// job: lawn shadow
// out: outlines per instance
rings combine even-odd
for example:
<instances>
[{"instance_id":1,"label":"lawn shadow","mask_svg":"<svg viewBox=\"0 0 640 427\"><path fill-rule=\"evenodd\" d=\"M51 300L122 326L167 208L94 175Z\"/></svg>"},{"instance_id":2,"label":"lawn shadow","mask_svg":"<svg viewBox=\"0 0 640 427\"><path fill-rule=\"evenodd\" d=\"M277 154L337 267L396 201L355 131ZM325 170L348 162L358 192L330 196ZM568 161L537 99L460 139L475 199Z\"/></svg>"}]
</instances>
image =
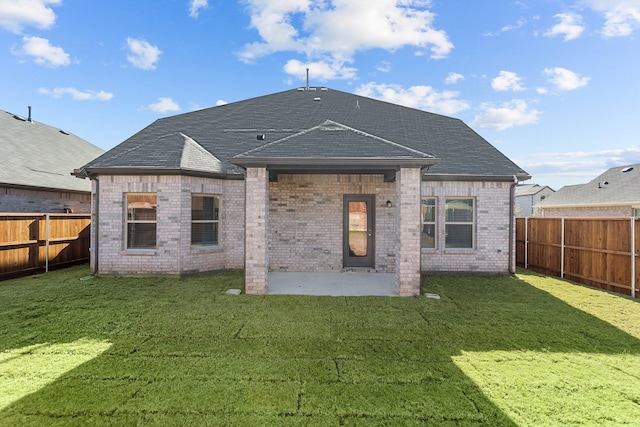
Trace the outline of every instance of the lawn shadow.
<instances>
[{"instance_id":1,"label":"lawn shadow","mask_svg":"<svg viewBox=\"0 0 640 427\"><path fill-rule=\"evenodd\" d=\"M598 362L619 363L618 372L630 372L636 369L640 340L526 282L507 277L424 276L424 290L441 295L441 300L420 298L273 296L224 295L226 289L240 286L243 277L237 273L183 279L169 278L97 278L81 283L82 270L49 282L47 290L26 280L14 288L15 300L6 303L7 289L0 286L1 351L45 343L62 344L87 339L110 343L107 349L0 411L0 425L140 425L424 425L498 425L539 424L549 420L574 421L568 414L553 418L554 395L547 399L538 392L554 387L562 393L575 384L536 379L537 374L561 375L550 367L563 368L588 354ZM521 405L527 398L537 414ZM530 371L525 375L516 371L524 367ZM526 385L538 387L537 393Z\"/></svg>"}]
</instances>

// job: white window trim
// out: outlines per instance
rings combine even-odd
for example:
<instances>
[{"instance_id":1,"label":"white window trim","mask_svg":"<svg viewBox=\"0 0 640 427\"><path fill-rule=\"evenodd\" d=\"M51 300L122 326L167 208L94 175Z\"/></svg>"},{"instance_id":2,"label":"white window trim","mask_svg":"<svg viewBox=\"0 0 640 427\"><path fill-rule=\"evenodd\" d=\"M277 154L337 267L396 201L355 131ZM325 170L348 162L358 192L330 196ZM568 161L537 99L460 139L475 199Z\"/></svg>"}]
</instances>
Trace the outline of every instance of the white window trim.
<instances>
[{"instance_id":1,"label":"white window trim","mask_svg":"<svg viewBox=\"0 0 640 427\"><path fill-rule=\"evenodd\" d=\"M201 252L218 251L222 249L221 240L221 223L222 199L221 194L201 193L191 193L190 201L191 205L189 210L190 214L190 231L189 240L192 252ZM192 213L193 196L197 196L217 198L218 202L218 220L193 220ZM210 223L218 225L217 232L217 244L213 245L195 245L191 243L193 239L191 225L195 223L198 224L205 224Z\"/></svg>"},{"instance_id":2,"label":"white window trim","mask_svg":"<svg viewBox=\"0 0 640 427\"><path fill-rule=\"evenodd\" d=\"M422 214L422 209L420 209L421 221L421 228L420 232L422 235L422 230L425 225L434 225L434 247L421 247L421 251L434 251L438 250L438 246L440 241L439 237L439 230L438 219L440 218L440 214L438 210L439 204L438 197L434 196L421 196L421 208L422 206L422 199L433 199L435 202L434 208L435 210L435 221L424 221Z\"/></svg>"},{"instance_id":3,"label":"white window trim","mask_svg":"<svg viewBox=\"0 0 640 427\"><path fill-rule=\"evenodd\" d=\"M125 192L124 211L125 220L124 235L124 251L140 254L155 254L157 250L157 216L158 212L157 207L157 192ZM129 195L156 195L156 220L130 220L129 215ZM129 248L129 224L145 224L143 223L151 224L155 224L156 228L156 244L154 248Z\"/></svg>"},{"instance_id":4,"label":"white window trim","mask_svg":"<svg viewBox=\"0 0 640 427\"><path fill-rule=\"evenodd\" d=\"M471 252L476 250L476 243L477 203L477 198L472 196L444 196L444 207L443 222L444 226L443 228L444 242L443 246L446 252ZM446 247L446 229L448 224L459 225L471 225L472 227L471 235L472 239L472 246L465 248ZM470 198L473 202L472 222L448 222L446 217L447 207L447 200L469 200Z\"/></svg>"}]
</instances>

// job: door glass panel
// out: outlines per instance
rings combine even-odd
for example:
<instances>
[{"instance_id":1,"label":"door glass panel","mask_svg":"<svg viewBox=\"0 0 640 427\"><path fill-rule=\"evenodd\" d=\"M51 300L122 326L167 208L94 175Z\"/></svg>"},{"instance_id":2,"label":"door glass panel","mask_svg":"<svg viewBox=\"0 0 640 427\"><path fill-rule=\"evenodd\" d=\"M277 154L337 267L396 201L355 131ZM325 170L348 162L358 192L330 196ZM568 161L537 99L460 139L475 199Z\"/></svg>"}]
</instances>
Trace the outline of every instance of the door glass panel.
<instances>
[{"instance_id":1,"label":"door glass panel","mask_svg":"<svg viewBox=\"0 0 640 427\"><path fill-rule=\"evenodd\" d=\"M368 227L367 220L367 202L349 202L349 252L350 256L360 257L364 257L368 255L367 240Z\"/></svg>"}]
</instances>

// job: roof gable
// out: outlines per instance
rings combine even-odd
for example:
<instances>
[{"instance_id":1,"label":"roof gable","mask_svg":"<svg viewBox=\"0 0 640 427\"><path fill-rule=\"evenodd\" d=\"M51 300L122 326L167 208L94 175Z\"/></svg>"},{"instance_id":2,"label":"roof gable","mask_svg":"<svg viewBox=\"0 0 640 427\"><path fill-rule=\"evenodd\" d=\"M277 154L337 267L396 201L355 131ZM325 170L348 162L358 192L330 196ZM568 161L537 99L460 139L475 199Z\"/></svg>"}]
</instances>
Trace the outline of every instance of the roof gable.
<instances>
[{"instance_id":1,"label":"roof gable","mask_svg":"<svg viewBox=\"0 0 640 427\"><path fill-rule=\"evenodd\" d=\"M330 120L326 120L321 124L234 156L234 160L251 157L256 158L325 158L329 159L336 158L358 158L362 159L373 158L400 158L435 159L435 157L411 148L384 139Z\"/></svg>"}]
</instances>

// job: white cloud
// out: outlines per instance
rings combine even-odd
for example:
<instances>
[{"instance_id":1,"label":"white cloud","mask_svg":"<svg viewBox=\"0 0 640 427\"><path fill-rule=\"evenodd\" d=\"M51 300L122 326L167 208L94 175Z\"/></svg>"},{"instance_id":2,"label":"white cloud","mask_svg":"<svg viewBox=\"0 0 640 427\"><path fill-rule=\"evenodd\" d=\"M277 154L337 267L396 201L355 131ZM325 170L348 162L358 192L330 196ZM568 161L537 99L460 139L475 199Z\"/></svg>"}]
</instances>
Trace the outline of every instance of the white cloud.
<instances>
[{"instance_id":1,"label":"white cloud","mask_svg":"<svg viewBox=\"0 0 640 427\"><path fill-rule=\"evenodd\" d=\"M114 95L112 93L101 90L97 91L90 90L82 91L72 87L56 88L51 89L42 87L38 91L38 93L51 96L55 98L60 98L65 95L70 95L74 100L79 101L91 100L108 101L112 99Z\"/></svg>"},{"instance_id":2,"label":"white cloud","mask_svg":"<svg viewBox=\"0 0 640 427\"><path fill-rule=\"evenodd\" d=\"M545 68L544 74L549 77L549 82L556 86L557 90L566 91L574 90L587 85L590 79L589 77L582 77L573 71L560 67L554 68Z\"/></svg>"},{"instance_id":3,"label":"white cloud","mask_svg":"<svg viewBox=\"0 0 640 427\"><path fill-rule=\"evenodd\" d=\"M481 104L482 114L476 116L474 120L471 124L472 127L487 128L492 128L498 130L505 130L514 126L520 126L528 124L533 124L537 123L541 112L530 108L524 100L516 99L509 102L506 102L499 106L496 106L490 103L485 103Z\"/></svg>"},{"instance_id":4,"label":"white cloud","mask_svg":"<svg viewBox=\"0 0 640 427\"><path fill-rule=\"evenodd\" d=\"M318 80L323 81L337 79L352 79L356 77L357 69L345 66L344 63L335 62L333 63L328 63L323 61L303 63L303 62L294 59L287 62L284 67L284 71L288 74L303 80L306 80L306 69L309 68L310 76L310 80Z\"/></svg>"},{"instance_id":5,"label":"white cloud","mask_svg":"<svg viewBox=\"0 0 640 427\"><path fill-rule=\"evenodd\" d=\"M406 89L398 85L388 84L377 84L373 82L362 85L355 89L355 93L364 96L379 99L401 105L447 115L451 115L470 108L469 103L455 98L460 94L454 91L447 91L439 92L428 86L413 86Z\"/></svg>"},{"instance_id":6,"label":"white cloud","mask_svg":"<svg viewBox=\"0 0 640 427\"><path fill-rule=\"evenodd\" d=\"M48 39L32 36L34 37L25 36L22 40L23 42L21 50L16 51L13 53L20 55L25 55L33 57L35 62L40 65L48 66L54 68L61 66L66 66L70 64L69 54L65 53L63 48L51 45Z\"/></svg>"},{"instance_id":7,"label":"white cloud","mask_svg":"<svg viewBox=\"0 0 640 427\"><path fill-rule=\"evenodd\" d=\"M521 28L525 25L527 21L526 20L521 18L517 20L516 24L512 24L506 25L501 28L499 32L495 33L496 32L490 32L483 34L486 36L491 37L500 35L502 33L508 32Z\"/></svg>"},{"instance_id":8,"label":"white cloud","mask_svg":"<svg viewBox=\"0 0 640 427\"><path fill-rule=\"evenodd\" d=\"M189 5L189 16L193 18L197 18L199 15L199 11L208 7L208 0L190 0Z\"/></svg>"},{"instance_id":9,"label":"white cloud","mask_svg":"<svg viewBox=\"0 0 640 427\"><path fill-rule=\"evenodd\" d=\"M516 73L508 71L500 71L499 76L493 79L491 85L494 90L499 91L511 91L515 92L524 90L524 88L521 84L521 79Z\"/></svg>"},{"instance_id":10,"label":"white cloud","mask_svg":"<svg viewBox=\"0 0 640 427\"><path fill-rule=\"evenodd\" d=\"M251 26L258 31L261 40L245 45L239 56L243 62L253 62L259 58L277 52L297 52L306 54L307 58L312 61L320 60L330 64L350 63L355 53L372 49L383 49L392 51L405 47L412 47L420 50L429 49L433 58L442 58L447 56L453 47L445 32L434 28L435 15L428 10L429 1L421 0L371 0L366 2L359 0L246 0L251 18Z\"/></svg>"},{"instance_id":11,"label":"white cloud","mask_svg":"<svg viewBox=\"0 0 640 427\"><path fill-rule=\"evenodd\" d=\"M564 42L578 38L583 32L585 28L582 20L582 16L574 13L561 13L556 15L553 17L561 21L543 34L547 37L564 36Z\"/></svg>"},{"instance_id":12,"label":"white cloud","mask_svg":"<svg viewBox=\"0 0 640 427\"><path fill-rule=\"evenodd\" d=\"M381 61L376 67L376 69L377 71L386 73L391 71L391 63L388 61Z\"/></svg>"},{"instance_id":13,"label":"white cloud","mask_svg":"<svg viewBox=\"0 0 640 427\"><path fill-rule=\"evenodd\" d=\"M61 4L63 0L0 0L0 26L14 33L20 33L25 26L34 26L41 29L46 29L51 28L54 24L57 16L49 6L57 6Z\"/></svg>"},{"instance_id":14,"label":"white cloud","mask_svg":"<svg viewBox=\"0 0 640 427\"><path fill-rule=\"evenodd\" d=\"M153 104L149 104L148 107L151 111L158 113L175 112L180 111L180 106L174 101L168 97L159 97L157 103Z\"/></svg>"},{"instance_id":15,"label":"white cloud","mask_svg":"<svg viewBox=\"0 0 640 427\"><path fill-rule=\"evenodd\" d=\"M516 163L534 176L537 181L541 180L559 183L558 185L554 184L556 190L563 185L587 183L609 168L640 163L640 146L635 145L624 148L594 151L590 152L582 151L533 153L522 159L513 159Z\"/></svg>"},{"instance_id":16,"label":"white cloud","mask_svg":"<svg viewBox=\"0 0 640 427\"><path fill-rule=\"evenodd\" d=\"M452 72L450 73L449 73L444 82L448 85L455 84L459 81L465 79L465 76L459 73Z\"/></svg>"},{"instance_id":17,"label":"white cloud","mask_svg":"<svg viewBox=\"0 0 640 427\"><path fill-rule=\"evenodd\" d=\"M127 46L130 52L127 59L134 67L145 70L152 70L156 68L156 64L160 56L163 52L156 46L154 46L142 39L127 38Z\"/></svg>"},{"instance_id":18,"label":"white cloud","mask_svg":"<svg viewBox=\"0 0 640 427\"><path fill-rule=\"evenodd\" d=\"M594 10L603 14L605 19L604 25L601 31L603 36L608 37L631 36L636 29L640 28L640 0L582 0L581 2Z\"/></svg>"}]
</instances>

